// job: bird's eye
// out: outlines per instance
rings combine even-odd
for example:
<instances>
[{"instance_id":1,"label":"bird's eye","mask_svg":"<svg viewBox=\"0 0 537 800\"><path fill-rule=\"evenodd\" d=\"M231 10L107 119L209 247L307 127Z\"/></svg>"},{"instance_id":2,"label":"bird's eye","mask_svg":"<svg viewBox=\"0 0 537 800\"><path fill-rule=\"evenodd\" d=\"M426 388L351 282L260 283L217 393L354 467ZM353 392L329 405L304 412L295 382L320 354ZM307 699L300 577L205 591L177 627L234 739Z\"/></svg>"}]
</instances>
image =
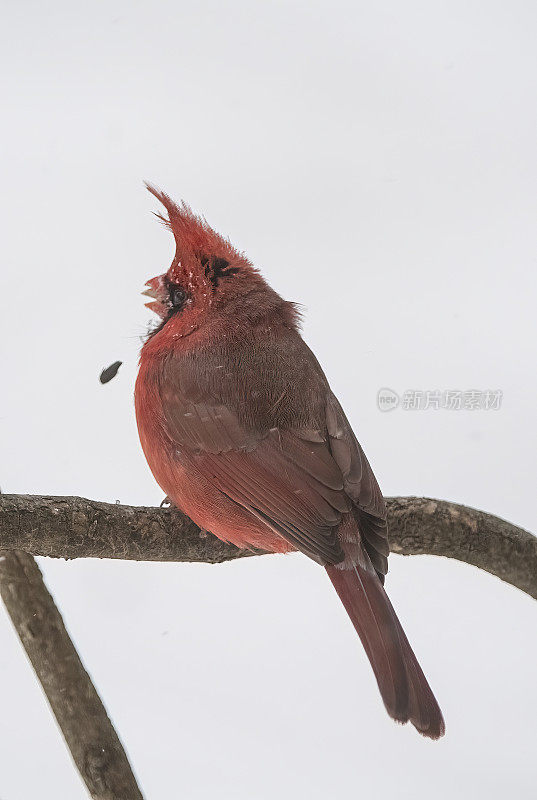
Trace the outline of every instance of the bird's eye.
<instances>
[{"instance_id":1,"label":"bird's eye","mask_svg":"<svg viewBox=\"0 0 537 800\"><path fill-rule=\"evenodd\" d=\"M173 311L177 311L181 310L184 306L187 299L187 295L184 289L180 286L174 286L170 288L170 301Z\"/></svg>"}]
</instances>

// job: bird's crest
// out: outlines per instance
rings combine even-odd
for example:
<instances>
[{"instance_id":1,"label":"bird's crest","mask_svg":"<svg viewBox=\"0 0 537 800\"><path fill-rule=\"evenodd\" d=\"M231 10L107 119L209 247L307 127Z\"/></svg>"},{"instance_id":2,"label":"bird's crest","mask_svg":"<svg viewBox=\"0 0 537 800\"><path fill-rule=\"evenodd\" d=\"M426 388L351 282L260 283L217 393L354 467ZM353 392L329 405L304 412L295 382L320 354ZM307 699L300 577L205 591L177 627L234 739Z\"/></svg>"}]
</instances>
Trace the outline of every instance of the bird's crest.
<instances>
[{"instance_id":1,"label":"bird's crest","mask_svg":"<svg viewBox=\"0 0 537 800\"><path fill-rule=\"evenodd\" d=\"M168 274L169 279L181 283L192 281L195 274L202 272L198 277L216 287L222 278L233 275L243 270L250 272L254 269L247 257L233 246L229 240L216 232L203 217L196 215L184 201L177 204L165 193L146 182L147 190L160 201L166 210L168 216L155 212L155 214L172 233L176 244L176 253Z\"/></svg>"}]
</instances>

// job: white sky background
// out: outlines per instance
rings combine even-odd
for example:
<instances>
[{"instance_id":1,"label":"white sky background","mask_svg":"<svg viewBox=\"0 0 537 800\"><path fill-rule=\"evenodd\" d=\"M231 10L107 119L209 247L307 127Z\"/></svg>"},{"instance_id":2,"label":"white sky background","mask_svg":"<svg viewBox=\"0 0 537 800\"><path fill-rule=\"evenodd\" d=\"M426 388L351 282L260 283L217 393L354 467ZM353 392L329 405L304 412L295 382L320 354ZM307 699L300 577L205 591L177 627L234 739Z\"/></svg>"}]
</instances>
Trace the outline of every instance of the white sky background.
<instances>
[{"instance_id":1,"label":"white sky background","mask_svg":"<svg viewBox=\"0 0 537 800\"><path fill-rule=\"evenodd\" d=\"M172 2L4 3L1 39L2 183L0 394L1 486L4 492L75 495L140 504L160 503L162 496L145 463L137 438L132 398L138 348L149 318L139 293L146 279L165 270L173 254L172 238L149 213L158 206L142 187L143 178L186 200L255 261L278 292L305 305L305 337L321 360L387 495L418 494L467 503L537 532L535 505L535 322L537 175L537 10L534 2ZM397 798L495 798L530 795L535 785L537 606L529 597L475 569L443 559L391 557L387 588L446 715L448 736L436 745L387 719L364 651L322 570L301 556L262 558L224 566L41 561L47 581L122 737L148 799ZM86 796L8 619L0 616L1 754L1 800ZM503 389L504 401L500 412L378 412L375 392L384 385L395 389ZM117 358L125 362L114 382L102 387L98 372Z\"/></svg>"}]
</instances>

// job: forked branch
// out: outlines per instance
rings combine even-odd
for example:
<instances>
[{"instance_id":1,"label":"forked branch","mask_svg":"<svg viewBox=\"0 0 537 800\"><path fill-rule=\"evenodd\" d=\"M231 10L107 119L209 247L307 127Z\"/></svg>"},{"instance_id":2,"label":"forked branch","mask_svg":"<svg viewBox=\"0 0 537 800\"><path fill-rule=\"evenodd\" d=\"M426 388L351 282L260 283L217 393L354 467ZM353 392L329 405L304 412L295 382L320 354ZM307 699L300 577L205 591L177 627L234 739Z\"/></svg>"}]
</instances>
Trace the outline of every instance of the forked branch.
<instances>
[{"instance_id":1,"label":"forked branch","mask_svg":"<svg viewBox=\"0 0 537 800\"><path fill-rule=\"evenodd\" d=\"M103 705L68 635L59 612L45 586L33 555L68 559L93 557L138 560L218 563L264 553L242 551L203 531L176 509L129 506L97 502L75 497L48 497L21 495L0 495L0 593L47 697L75 762L92 798L96 800L143 800L123 748ZM450 557L479 567L537 598L537 538L526 531L485 512L439 500L409 497L388 499L391 551L405 555L426 554Z\"/></svg>"}]
</instances>

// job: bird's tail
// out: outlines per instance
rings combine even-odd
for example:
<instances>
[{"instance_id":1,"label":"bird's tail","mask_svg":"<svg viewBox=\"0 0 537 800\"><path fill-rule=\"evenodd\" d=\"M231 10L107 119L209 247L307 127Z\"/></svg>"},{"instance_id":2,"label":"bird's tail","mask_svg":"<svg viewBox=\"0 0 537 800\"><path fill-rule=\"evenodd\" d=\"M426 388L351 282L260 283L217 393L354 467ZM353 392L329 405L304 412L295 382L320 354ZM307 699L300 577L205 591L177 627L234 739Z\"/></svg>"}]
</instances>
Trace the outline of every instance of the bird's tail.
<instances>
[{"instance_id":1,"label":"bird's tail","mask_svg":"<svg viewBox=\"0 0 537 800\"><path fill-rule=\"evenodd\" d=\"M394 720L403 723L410 721L420 734L436 740L444 734L445 728L442 713L416 658L388 597L379 579L370 565L362 566L358 564L349 568L327 566L326 570L361 640L371 664L387 711Z\"/></svg>"}]
</instances>

